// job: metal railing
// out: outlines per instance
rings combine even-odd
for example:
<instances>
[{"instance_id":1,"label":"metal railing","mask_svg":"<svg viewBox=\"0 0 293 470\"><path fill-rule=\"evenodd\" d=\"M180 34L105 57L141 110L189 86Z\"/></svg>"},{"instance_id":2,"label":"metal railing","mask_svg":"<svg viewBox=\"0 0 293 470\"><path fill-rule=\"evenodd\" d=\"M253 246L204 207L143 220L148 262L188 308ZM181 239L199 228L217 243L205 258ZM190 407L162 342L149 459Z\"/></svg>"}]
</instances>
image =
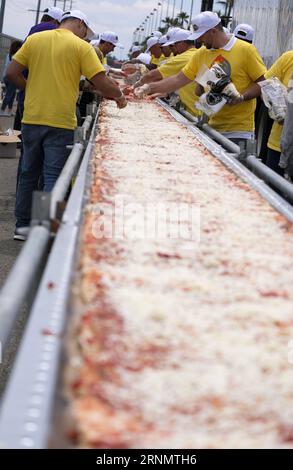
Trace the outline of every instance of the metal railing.
<instances>
[{"instance_id":1,"label":"metal railing","mask_svg":"<svg viewBox=\"0 0 293 470\"><path fill-rule=\"evenodd\" d=\"M223 148L234 155L239 161L251 170L265 182L277 189L285 198L291 202L293 202L293 184L291 183L261 162L261 161L249 147L247 149L243 149L239 146L204 122L203 122L181 107L178 112L183 116L191 123L196 126Z\"/></svg>"},{"instance_id":2,"label":"metal railing","mask_svg":"<svg viewBox=\"0 0 293 470\"><path fill-rule=\"evenodd\" d=\"M47 193L37 192L34 194L31 225L27 232L27 239L17 259L0 292L0 338L3 354L8 343L13 326L25 302L27 301L29 308L32 303L40 281L49 249L52 236L51 229L51 225L58 217L58 204L64 201L71 184L73 177L76 173L80 163L86 146L88 142L88 137L89 131L93 122L93 116L87 116L82 127L76 134L76 139L80 141L75 143L63 169L51 193ZM92 107L91 111L96 112L97 107Z\"/></svg>"},{"instance_id":3,"label":"metal railing","mask_svg":"<svg viewBox=\"0 0 293 470\"><path fill-rule=\"evenodd\" d=\"M249 144L245 151L205 123L198 122L197 118L189 113L185 110L176 110L171 107L163 100L157 100L164 109L165 109L177 120L188 126L189 128L209 151L225 165L257 191L269 204L290 221L293 222L293 205L282 197L267 184L267 182L277 188L290 199L293 191L293 185L265 165L252 154Z\"/></svg>"}]
</instances>

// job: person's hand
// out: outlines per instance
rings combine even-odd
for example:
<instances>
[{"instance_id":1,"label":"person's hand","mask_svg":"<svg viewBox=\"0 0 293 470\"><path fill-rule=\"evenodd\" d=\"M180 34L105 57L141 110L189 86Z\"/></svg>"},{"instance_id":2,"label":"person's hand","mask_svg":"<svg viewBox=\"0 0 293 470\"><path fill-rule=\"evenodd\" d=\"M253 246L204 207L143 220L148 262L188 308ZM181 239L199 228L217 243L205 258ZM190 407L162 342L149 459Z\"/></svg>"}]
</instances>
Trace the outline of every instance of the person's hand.
<instances>
[{"instance_id":1,"label":"person's hand","mask_svg":"<svg viewBox=\"0 0 293 470\"><path fill-rule=\"evenodd\" d=\"M269 117L275 121L282 125L286 116L287 108L280 104L274 103L276 104L272 105L271 106L268 110Z\"/></svg>"},{"instance_id":2,"label":"person's hand","mask_svg":"<svg viewBox=\"0 0 293 470\"><path fill-rule=\"evenodd\" d=\"M135 73L138 69L138 68L137 64L123 64L121 68L125 75L131 75Z\"/></svg>"},{"instance_id":3,"label":"person's hand","mask_svg":"<svg viewBox=\"0 0 293 470\"><path fill-rule=\"evenodd\" d=\"M139 87L134 89L134 93L135 95L138 99L142 99L147 96L147 95L151 93L151 88L149 84L145 84Z\"/></svg>"},{"instance_id":4,"label":"person's hand","mask_svg":"<svg viewBox=\"0 0 293 470\"><path fill-rule=\"evenodd\" d=\"M142 86L143 86L142 80L141 79L137 81L136 81L133 86L135 88L133 89L138 88Z\"/></svg>"},{"instance_id":5,"label":"person's hand","mask_svg":"<svg viewBox=\"0 0 293 470\"><path fill-rule=\"evenodd\" d=\"M241 94L239 92L236 88L234 84L231 81L222 91L221 93L226 99L228 103L228 104L233 105L239 104L243 102L244 100L244 96Z\"/></svg>"},{"instance_id":6,"label":"person's hand","mask_svg":"<svg viewBox=\"0 0 293 470\"><path fill-rule=\"evenodd\" d=\"M125 108L127 105L127 101L125 96L122 92L120 97L115 99L117 106L120 109Z\"/></svg>"}]
</instances>

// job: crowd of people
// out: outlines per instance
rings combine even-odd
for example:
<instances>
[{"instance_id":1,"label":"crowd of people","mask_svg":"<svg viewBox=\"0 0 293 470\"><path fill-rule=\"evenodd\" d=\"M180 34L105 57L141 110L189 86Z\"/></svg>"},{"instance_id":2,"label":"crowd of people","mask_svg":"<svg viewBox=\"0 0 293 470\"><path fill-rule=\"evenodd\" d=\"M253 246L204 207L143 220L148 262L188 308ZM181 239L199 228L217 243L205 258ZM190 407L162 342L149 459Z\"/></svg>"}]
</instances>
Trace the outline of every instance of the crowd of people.
<instances>
[{"instance_id":1,"label":"crowd of people","mask_svg":"<svg viewBox=\"0 0 293 470\"><path fill-rule=\"evenodd\" d=\"M240 23L232 33L223 26L220 18L216 13L205 11L192 18L192 31L177 27L170 28L165 35L155 30L147 40L145 50L138 44L132 44L128 59L120 71L107 66L107 55L120 45L118 35L111 31L105 31L95 38L86 16L79 9L63 13L57 6L46 9L40 23L31 29L23 44L14 45L18 48L9 52L9 62L5 68L4 77L7 90L2 106L2 111L11 110L15 92L19 90L16 124L21 122L22 142L16 197L16 222L15 239L24 240L23 228L29 226L33 190L51 191L68 157L68 146L73 144L74 129L80 121L80 87L82 75L83 96L90 101L95 93L115 101L120 109L128 104L121 88L110 75L126 76L137 98L143 98L147 95L162 96L175 92L178 100L194 116L200 117L203 111L217 105L217 112L211 112L209 116L210 126L235 143L244 145L254 137L256 100L262 94L260 83L275 76L288 89L293 72L293 51L285 52L268 71L253 42L254 32L250 25ZM292 120L292 104L289 99L288 110L284 127L282 121L274 122L268 142L267 165L279 174L293 177ZM211 76L219 78L208 92L204 84L211 84Z\"/></svg>"},{"instance_id":2,"label":"crowd of people","mask_svg":"<svg viewBox=\"0 0 293 470\"><path fill-rule=\"evenodd\" d=\"M204 67L211 69L215 64L219 64L227 73L230 78L230 85L224 89L228 104L209 117L209 125L236 143L245 142L254 138L255 124L256 99L261 95L261 87L257 84L274 76L287 88L293 73L293 51L289 51L283 54L268 71L259 53L253 44L254 30L249 24L239 24L235 29L232 34L222 25L221 20L217 14L210 12L203 12L195 17L192 21L193 32L183 40L185 31L178 28L171 28L165 37L160 37L155 31L154 35L158 39L150 38L147 42L146 52L152 53L147 60L144 53L136 57L136 61L140 60L152 69L158 53L154 49L163 41L165 45L171 47L173 58L165 62L164 56L155 68L140 78L134 86L137 90L136 94L141 97L146 95L161 96L177 91L182 95L184 89L191 85L185 97L180 96L183 103L189 112L195 115L199 112L194 107L194 91L199 98L205 92L198 79ZM274 121L267 145L266 165L283 176L285 171L287 177L292 178L291 164L293 149L287 144L293 140L290 130L288 111L287 122L283 133L283 122ZM188 57L185 52L178 50L184 43L186 47L197 47L197 51L193 49L192 57ZM281 148L281 134L287 143ZM282 152L287 155L281 156Z\"/></svg>"}]
</instances>

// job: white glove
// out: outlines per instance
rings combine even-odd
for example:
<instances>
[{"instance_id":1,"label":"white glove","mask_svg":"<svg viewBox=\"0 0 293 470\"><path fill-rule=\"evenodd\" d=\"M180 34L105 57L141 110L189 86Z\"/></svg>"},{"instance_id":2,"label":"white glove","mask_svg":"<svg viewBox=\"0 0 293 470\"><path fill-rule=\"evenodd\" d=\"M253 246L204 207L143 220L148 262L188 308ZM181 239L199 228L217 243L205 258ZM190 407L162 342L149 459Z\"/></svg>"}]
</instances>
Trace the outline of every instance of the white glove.
<instances>
[{"instance_id":1,"label":"white glove","mask_svg":"<svg viewBox=\"0 0 293 470\"><path fill-rule=\"evenodd\" d=\"M226 98L228 103L231 104L238 104L244 101L244 99L243 95L239 93L235 86L231 81L222 91L221 94Z\"/></svg>"},{"instance_id":2,"label":"white glove","mask_svg":"<svg viewBox=\"0 0 293 470\"><path fill-rule=\"evenodd\" d=\"M272 104L270 108L268 109L268 113L271 118L272 119L280 124L283 124L286 116L287 108L283 103L279 104L275 103L276 104Z\"/></svg>"},{"instance_id":3,"label":"white glove","mask_svg":"<svg viewBox=\"0 0 293 470\"><path fill-rule=\"evenodd\" d=\"M135 88L133 89L138 88L142 86L143 86L143 84L140 78L139 80L135 82L133 86Z\"/></svg>"},{"instance_id":4,"label":"white glove","mask_svg":"<svg viewBox=\"0 0 293 470\"><path fill-rule=\"evenodd\" d=\"M148 95L148 93L149 95L151 90L149 85L147 84L145 84L142 86L134 89L134 93L137 98L142 99Z\"/></svg>"},{"instance_id":5,"label":"white glove","mask_svg":"<svg viewBox=\"0 0 293 470\"><path fill-rule=\"evenodd\" d=\"M141 75L139 71L137 71L133 74L128 75L125 79L125 81L128 85L132 85L136 83L141 77Z\"/></svg>"}]
</instances>

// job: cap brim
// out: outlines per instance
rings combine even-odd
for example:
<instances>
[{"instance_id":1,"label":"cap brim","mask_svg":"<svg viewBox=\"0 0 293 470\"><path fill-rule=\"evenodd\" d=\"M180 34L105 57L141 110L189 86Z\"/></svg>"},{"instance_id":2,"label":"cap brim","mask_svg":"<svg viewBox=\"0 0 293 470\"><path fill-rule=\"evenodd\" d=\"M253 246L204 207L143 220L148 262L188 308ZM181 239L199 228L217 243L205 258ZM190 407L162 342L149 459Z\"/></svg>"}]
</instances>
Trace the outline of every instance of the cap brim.
<instances>
[{"instance_id":1,"label":"cap brim","mask_svg":"<svg viewBox=\"0 0 293 470\"><path fill-rule=\"evenodd\" d=\"M173 41L168 41L163 45L165 46L169 46L175 44L175 41L171 40Z\"/></svg>"},{"instance_id":2,"label":"cap brim","mask_svg":"<svg viewBox=\"0 0 293 470\"><path fill-rule=\"evenodd\" d=\"M148 65L151 63L151 55L150 55L146 53L141 53L137 58L137 60L140 60L143 64ZM148 58L145 56L149 56ZM143 57L140 57L141 56Z\"/></svg>"},{"instance_id":3,"label":"cap brim","mask_svg":"<svg viewBox=\"0 0 293 470\"><path fill-rule=\"evenodd\" d=\"M87 27L87 33L86 38L90 40L94 38L93 37L97 34L88 26Z\"/></svg>"},{"instance_id":4,"label":"cap brim","mask_svg":"<svg viewBox=\"0 0 293 470\"><path fill-rule=\"evenodd\" d=\"M185 40L192 40L196 41L197 40L212 28L205 30L200 30L202 31L198 30L197 32L191 33L191 35Z\"/></svg>"}]
</instances>

